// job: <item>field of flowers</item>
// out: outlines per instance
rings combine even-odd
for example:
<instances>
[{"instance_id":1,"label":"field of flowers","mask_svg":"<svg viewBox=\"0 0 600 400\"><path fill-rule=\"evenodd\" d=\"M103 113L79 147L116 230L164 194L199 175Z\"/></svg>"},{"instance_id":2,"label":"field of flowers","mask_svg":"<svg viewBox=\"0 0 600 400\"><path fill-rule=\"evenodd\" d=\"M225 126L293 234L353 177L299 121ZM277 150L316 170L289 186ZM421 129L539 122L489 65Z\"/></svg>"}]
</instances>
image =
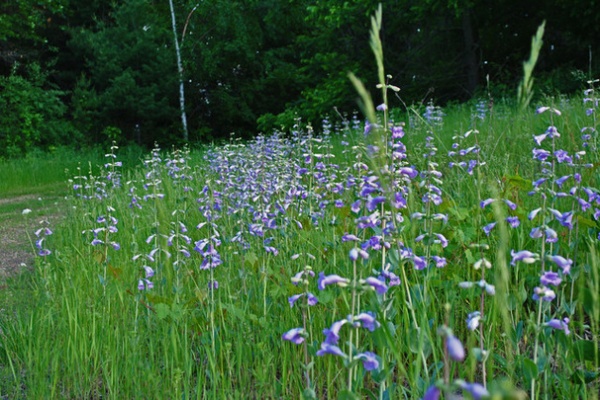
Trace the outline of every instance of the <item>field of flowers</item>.
<instances>
[{"instance_id":1,"label":"field of flowers","mask_svg":"<svg viewBox=\"0 0 600 400\"><path fill-rule=\"evenodd\" d=\"M599 382L600 291L598 158L594 92L588 91L583 105L563 100L558 106L538 108L538 115L511 113L509 107L462 109L466 118L447 120L441 109L429 105L424 114L413 113L407 125L393 122L384 105L377 108L380 125L351 119L333 126L325 120L322 135L300 125L286 133L276 133L246 142L235 141L200 152L155 150L138 166L123 172L116 145L111 148L101 169L81 170L72 178L67 223L57 227L42 225L32 236L38 256L31 309L2 318L2 362L11 379L2 392L12 398L434 398L460 393L475 398L598 398Z\"/></svg>"},{"instance_id":2,"label":"field of flowers","mask_svg":"<svg viewBox=\"0 0 600 400\"><path fill-rule=\"evenodd\" d=\"M37 255L27 307L0 315L0 389L6 398L126 399L133 398L314 399L483 398L600 398L600 209L597 93L589 88L582 99L549 98L534 111L486 101L445 111L431 104L422 110L389 111L387 93L398 89L386 84L378 36L371 37L379 67L383 102L375 108L361 83L351 77L360 93L367 121L340 116L336 123L325 121L319 135L299 122L292 129L195 151L154 149L138 166L124 165L114 144L100 166L80 167L71 180L66 221L55 227L43 222L32 234L32 247Z\"/></svg>"}]
</instances>

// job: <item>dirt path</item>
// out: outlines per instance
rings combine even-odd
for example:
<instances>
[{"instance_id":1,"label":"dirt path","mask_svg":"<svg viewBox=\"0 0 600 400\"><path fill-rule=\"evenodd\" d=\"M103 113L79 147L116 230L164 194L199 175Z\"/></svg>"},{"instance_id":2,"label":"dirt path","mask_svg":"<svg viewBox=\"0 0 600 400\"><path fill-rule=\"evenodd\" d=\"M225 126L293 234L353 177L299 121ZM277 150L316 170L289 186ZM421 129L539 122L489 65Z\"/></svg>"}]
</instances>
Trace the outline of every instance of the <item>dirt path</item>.
<instances>
[{"instance_id":1,"label":"dirt path","mask_svg":"<svg viewBox=\"0 0 600 400\"><path fill-rule=\"evenodd\" d=\"M24 268L32 268L34 260L34 249L31 241L35 241L34 232L47 221L53 226L58 222L62 216L59 204L60 198L53 196L45 199L35 194L29 194L0 199L0 280L19 272ZM22 215L25 209L32 210L28 215Z\"/></svg>"}]
</instances>

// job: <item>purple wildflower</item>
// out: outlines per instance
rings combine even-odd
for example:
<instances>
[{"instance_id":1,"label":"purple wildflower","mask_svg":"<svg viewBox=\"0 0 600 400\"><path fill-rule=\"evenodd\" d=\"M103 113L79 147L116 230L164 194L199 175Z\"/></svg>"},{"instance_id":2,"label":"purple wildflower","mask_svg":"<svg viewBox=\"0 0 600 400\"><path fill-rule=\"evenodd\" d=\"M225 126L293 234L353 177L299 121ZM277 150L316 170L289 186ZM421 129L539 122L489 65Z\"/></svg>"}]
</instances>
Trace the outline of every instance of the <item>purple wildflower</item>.
<instances>
[{"instance_id":1,"label":"purple wildflower","mask_svg":"<svg viewBox=\"0 0 600 400\"><path fill-rule=\"evenodd\" d=\"M434 243L440 243L443 248L447 247L448 243L449 243L447 239L441 234L435 233L434 236L436 236L438 240L434 241Z\"/></svg>"},{"instance_id":2,"label":"purple wildflower","mask_svg":"<svg viewBox=\"0 0 600 400\"><path fill-rule=\"evenodd\" d=\"M361 359L363 363L365 370L370 371L377 369L379 366L379 362L376 355L374 353L370 352L366 352L358 354L354 357L357 359Z\"/></svg>"},{"instance_id":3,"label":"purple wildflower","mask_svg":"<svg viewBox=\"0 0 600 400\"><path fill-rule=\"evenodd\" d=\"M423 397L423 400L439 400L441 393L441 391L437 386L433 385L428 388Z\"/></svg>"},{"instance_id":4,"label":"purple wildflower","mask_svg":"<svg viewBox=\"0 0 600 400\"><path fill-rule=\"evenodd\" d=\"M511 265L516 265L516 262L523 262L527 264L529 264L533 263L537 260L538 256L537 254L531 252L526 250L521 250L523 251L516 252L512 249L511 254L512 258Z\"/></svg>"},{"instance_id":5,"label":"purple wildflower","mask_svg":"<svg viewBox=\"0 0 600 400\"><path fill-rule=\"evenodd\" d=\"M467 324L467 328L472 331L474 331L479 325L481 319L481 315L480 311L475 311L473 312L468 314L466 322Z\"/></svg>"},{"instance_id":6,"label":"purple wildflower","mask_svg":"<svg viewBox=\"0 0 600 400\"><path fill-rule=\"evenodd\" d=\"M138 282L138 290L142 291L143 290L148 290L153 288L154 286L152 282L150 280L146 279L140 279Z\"/></svg>"},{"instance_id":7,"label":"purple wildflower","mask_svg":"<svg viewBox=\"0 0 600 400\"><path fill-rule=\"evenodd\" d=\"M295 344L301 344L305 339L304 335L305 331L303 328L293 328L282 335L282 339L290 341Z\"/></svg>"},{"instance_id":8,"label":"purple wildflower","mask_svg":"<svg viewBox=\"0 0 600 400\"><path fill-rule=\"evenodd\" d=\"M455 361L462 362L466 355L464 347L458 338L451 334L446 337L446 348L451 359Z\"/></svg>"},{"instance_id":9,"label":"purple wildflower","mask_svg":"<svg viewBox=\"0 0 600 400\"><path fill-rule=\"evenodd\" d=\"M570 259L565 259L564 257L557 255L553 255L555 256L549 256L548 259L553 262L559 267L562 269L563 274L568 275L570 272L571 267L573 263L574 262Z\"/></svg>"},{"instance_id":10,"label":"purple wildflower","mask_svg":"<svg viewBox=\"0 0 600 400\"><path fill-rule=\"evenodd\" d=\"M318 286L319 290L323 290L327 285L336 284L339 286L343 287L347 286L350 281L349 279L340 277L340 276L334 274L327 276L322 272L320 272L318 280Z\"/></svg>"},{"instance_id":11,"label":"purple wildflower","mask_svg":"<svg viewBox=\"0 0 600 400\"><path fill-rule=\"evenodd\" d=\"M510 216L506 218L506 220L511 228L516 228L520 225L520 221L518 217L516 216Z\"/></svg>"},{"instance_id":12,"label":"purple wildflower","mask_svg":"<svg viewBox=\"0 0 600 400\"><path fill-rule=\"evenodd\" d=\"M474 400L479 400L490 395L486 388L482 385L478 383L465 383L461 385L462 389L465 390L470 393Z\"/></svg>"},{"instance_id":13,"label":"purple wildflower","mask_svg":"<svg viewBox=\"0 0 600 400\"><path fill-rule=\"evenodd\" d=\"M369 277L364 280L364 284L365 283L375 289L378 294L384 294L387 292L388 288L384 282L374 277Z\"/></svg>"},{"instance_id":14,"label":"purple wildflower","mask_svg":"<svg viewBox=\"0 0 600 400\"><path fill-rule=\"evenodd\" d=\"M570 319L565 317L562 321L557 319L552 319L545 324L545 325L557 330L563 330L566 336L570 334L570 330L568 329L568 325L570 321Z\"/></svg>"},{"instance_id":15,"label":"purple wildflower","mask_svg":"<svg viewBox=\"0 0 600 400\"><path fill-rule=\"evenodd\" d=\"M484 232L487 236L489 236L493 228L496 226L496 222L494 222L487 225L482 228Z\"/></svg>"},{"instance_id":16,"label":"purple wildflower","mask_svg":"<svg viewBox=\"0 0 600 400\"><path fill-rule=\"evenodd\" d=\"M427 266L427 262L425 258L414 255L412 258L414 266L414 268L418 270L422 270L426 268Z\"/></svg>"},{"instance_id":17,"label":"purple wildflower","mask_svg":"<svg viewBox=\"0 0 600 400\"><path fill-rule=\"evenodd\" d=\"M322 356L326 354L330 354L335 355L346 358L346 355L338 346L330 344L323 342L320 349L316 353L317 356Z\"/></svg>"},{"instance_id":18,"label":"purple wildflower","mask_svg":"<svg viewBox=\"0 0 600 400\"><path fill-rule=\"evenodd\" d=\"M147 266L143 266L143 268L145 272L145 277L148 278L152 278L150 277L154 276L154 271L151 267Z\"/></svg>"},{"instance_id":19,"label":"purple wildflower","mask_svg":"<svg viewBox=\"0 0 600 400\"><path fill-rule=\"evenodd\" d=\"M505 199L504 200L504 201L511 210L516 210L517 206L516 204L509 200Z\"/></svg>"},{"instance_id":20,"label":"purple wildflower","mask_svg":"<svg viewBox=\"0 0 600 400\"><path fill-rule=\"evenodd\" d=\"M378 327L380 326L379 322L375 319L374 315L370 312L361 313L353 317L349 316L348 319L353 321L356 325L357 322L359 324L356 326L361 326L367 329L372 332Z\"/></svg>"},{"instance_id":21,"label":"purple wildflower","mask_svg":"<svg viewBox=\"0 0 600 400\"><path fill-rule=\"evenodd\" d=\"M304 294L303 292L302 294L300 294L294 295L288 298L288 301L290 305L290 307L293 307L296 301L301 298Z\"/></svg>"},{"instance_id":22,"label":"purple wildflower","mask_svg":"<svg viewBox=\"0 0 600 400\"><path fill-rule=\"evenodd\" d=\"M550 286L548 285L556 286L554 287L559 286L562 281L558 273L551 271L547 271L542 275L540 279L540 283L545 286Z\"/></svg>"},{"instance_id":23,"label":"purple wildflower","mask_svg":"<svg viewBox=\"0 0 600 400\"><path fill-rule=\"evenodd\" d=\"M480 206L482 209L486 207L495 201L496 200L492 198L488 198L488 199L483 200L480 202Z\"/></svg>"},{"instance_id":24,"label":"purple wildflower","mask_svg":"<svg viewBox=\"0 0 600 400\"><path fill-rule=\"evenodd\" d=\"M379 204L383 203L386 199L384 196L376 196L378 197L371 198L366 202L366 206L369 212L371 212L375 210Z\"/></svg>"},{"instance_id":25,"label":"purple wildflower","mask_svg":"<svg viewBox=\"0 0 600 400\"><path fill-rule=\"evenodd\" d=\"M446 258L434 255L434 256L431 257L434 262L435 262L435 266L438 268L442 268L446 266L447 265L447 261Z\"/></svg>"},{"instance_id":26,"label":"purple wildflower","mask_svg":"<svg viewBox=\"0 0 600 400\"><path fill-rule=\"evenodd\" d=\"M536 301L541 300L548 302L552 301L556 296L555 292L552 290L544 286L540 287L535 287L534 290L534 294L531 298Z\"/></svg>"},{"instance_id":27,"label":"purple wildflower","mask_svg":"<svg viewBox=\"0 0 600 400\"><path fill-rule=\"evenodd\" d=\"M328 330L327 328L323 330L323 333L326 337L324 343L335 345L339 342L339 332L342 326L349 322L347 319L345 319L338 321L334 322Z\"/></svg>"}]
</instances>

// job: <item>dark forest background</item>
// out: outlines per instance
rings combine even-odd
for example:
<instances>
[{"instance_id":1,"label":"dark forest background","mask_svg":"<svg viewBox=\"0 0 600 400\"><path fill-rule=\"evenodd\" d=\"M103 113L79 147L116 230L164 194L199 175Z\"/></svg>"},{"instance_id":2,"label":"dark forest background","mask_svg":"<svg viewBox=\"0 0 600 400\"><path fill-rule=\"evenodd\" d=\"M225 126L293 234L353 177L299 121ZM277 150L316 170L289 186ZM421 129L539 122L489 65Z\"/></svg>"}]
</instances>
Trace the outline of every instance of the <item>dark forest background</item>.
<instances>
[{"instance_id":1,"label":"dark forest background","mask_svg":"<svg viewBox=\"0 0 600 400\"><path fill-rule=\"evenodd\" d=\"M168 145L180 143L183 138L179 107L179 82L169 0L3 0L0 5L0 157L20 156L34 148L46 149L58 145L85 146L110 142ZM228 137L232 132L247 137L262 131L291 126L296 116L315 124L336 109L343 113L356 109L356 94L346 75L351 70L373 89L376 81L374 61L368 43L369 19L380 1L304 0L216 0L204 1L174 0L178 37L181 46L190 142L204 142ZM446 0L387 0L383 2L383 36L386 70L392 77L390 83L400 87L402 99L408 105L434 100L437 105L491 95L495 97L514 96L537 27L546 20L544 43L535 72L537 94L572 93L587 87L587 81L599 73L600 9L598 1Z\"/></svg>"}]
</instances>

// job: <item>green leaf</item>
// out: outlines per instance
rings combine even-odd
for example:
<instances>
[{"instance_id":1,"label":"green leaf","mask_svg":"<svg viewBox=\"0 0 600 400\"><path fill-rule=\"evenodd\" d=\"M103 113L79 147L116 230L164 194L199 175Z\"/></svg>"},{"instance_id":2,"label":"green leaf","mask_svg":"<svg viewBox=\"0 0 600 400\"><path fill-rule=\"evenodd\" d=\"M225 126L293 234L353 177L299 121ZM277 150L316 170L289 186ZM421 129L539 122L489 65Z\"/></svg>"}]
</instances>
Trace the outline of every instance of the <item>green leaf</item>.
<instances>
[{"instance_id":1,"label":"green leaf","mask_svg":"<svg viewBox=\"0 0 600 400\"><path fill-rule=\"evenodd\" d=\"M256 267L257 265L258 259L257 255L253 252L248 252L245 256L245 264L246 264L250 267Z\"/></svg>"},{"instance_id":2,"label":"green leaf","mask_svg":"<svg viewBox=\"0 0 600 400\"><path fill-rule=\"evenodd\" d=\"M316 394L314 390L309 388L306 388L303 392L303 399L308 400L315 400L317 399Z\"/></svg>"},{"instance_id":3,"label":"green leaf","mask_svg":"<svg viewBox=\"0 0 600 400\"><path fill-rule=\"evenodd\" d=\"M524 358L522 364L523 376L524 374L525 379L529 382L533 379L537 378L539 372L538 369L537 365L531 360L527 358Z\"/></svg>"},{"instance_id":4,"label":"green leaf","mask_svg":"<svg viewBox=\"0 0 600 400\"><path fill-rule=\"evenodd\" d=\"M581 370L576 370L571 376L571 381L577 384L588 384L600 377L600 372L595 371Z\"/></svg>"},{"instance_id":5,"label":"green leaf","mask_svg":"<svg viewBox=\"0 0 600 400\"><path fill-rule=\"evenodd\" d=\"M527 191L531 190L533 187L532 181L527 179L525 179L518 175L513 175L515 176L505 176L503 179L506 181L507 185L507 189L515 188Z\"/></svg>"},{"instance_id":6,"label":"green leaf","mask_svg":"<svg viewBox=\"0 0 600 400\"><path fill-rule=\"evenodd\" d=\"M338 400L359 400L360 398L355 394L351 392L346 389L339 392L338 396Z\"/></svg>"},{"instance_id":7,"label":"green leaf","mask_svg":"<svg viewBox=\"0 0 600 400\"><path fill-rule=\"evenodd\" d=\"M577 359L581 362L588 361L595 363L596 367L600 366L599 360L600 358L600 350L597 343L593 341L584 340L580 340L575 342L573 346L574 350L574 354Z\"/></svg>"},{"instance_id":8,"label":"green leaf","mask_svg":"<svg viewBox=\"0 0 600 400\"><path fill-rule=\"evenodd\" d=\"M155 310L158 318L162 320L163 320L169 317L170 313L170 306L164 303L160 303L155 305Z\"/></svg>"}]
</instances>

